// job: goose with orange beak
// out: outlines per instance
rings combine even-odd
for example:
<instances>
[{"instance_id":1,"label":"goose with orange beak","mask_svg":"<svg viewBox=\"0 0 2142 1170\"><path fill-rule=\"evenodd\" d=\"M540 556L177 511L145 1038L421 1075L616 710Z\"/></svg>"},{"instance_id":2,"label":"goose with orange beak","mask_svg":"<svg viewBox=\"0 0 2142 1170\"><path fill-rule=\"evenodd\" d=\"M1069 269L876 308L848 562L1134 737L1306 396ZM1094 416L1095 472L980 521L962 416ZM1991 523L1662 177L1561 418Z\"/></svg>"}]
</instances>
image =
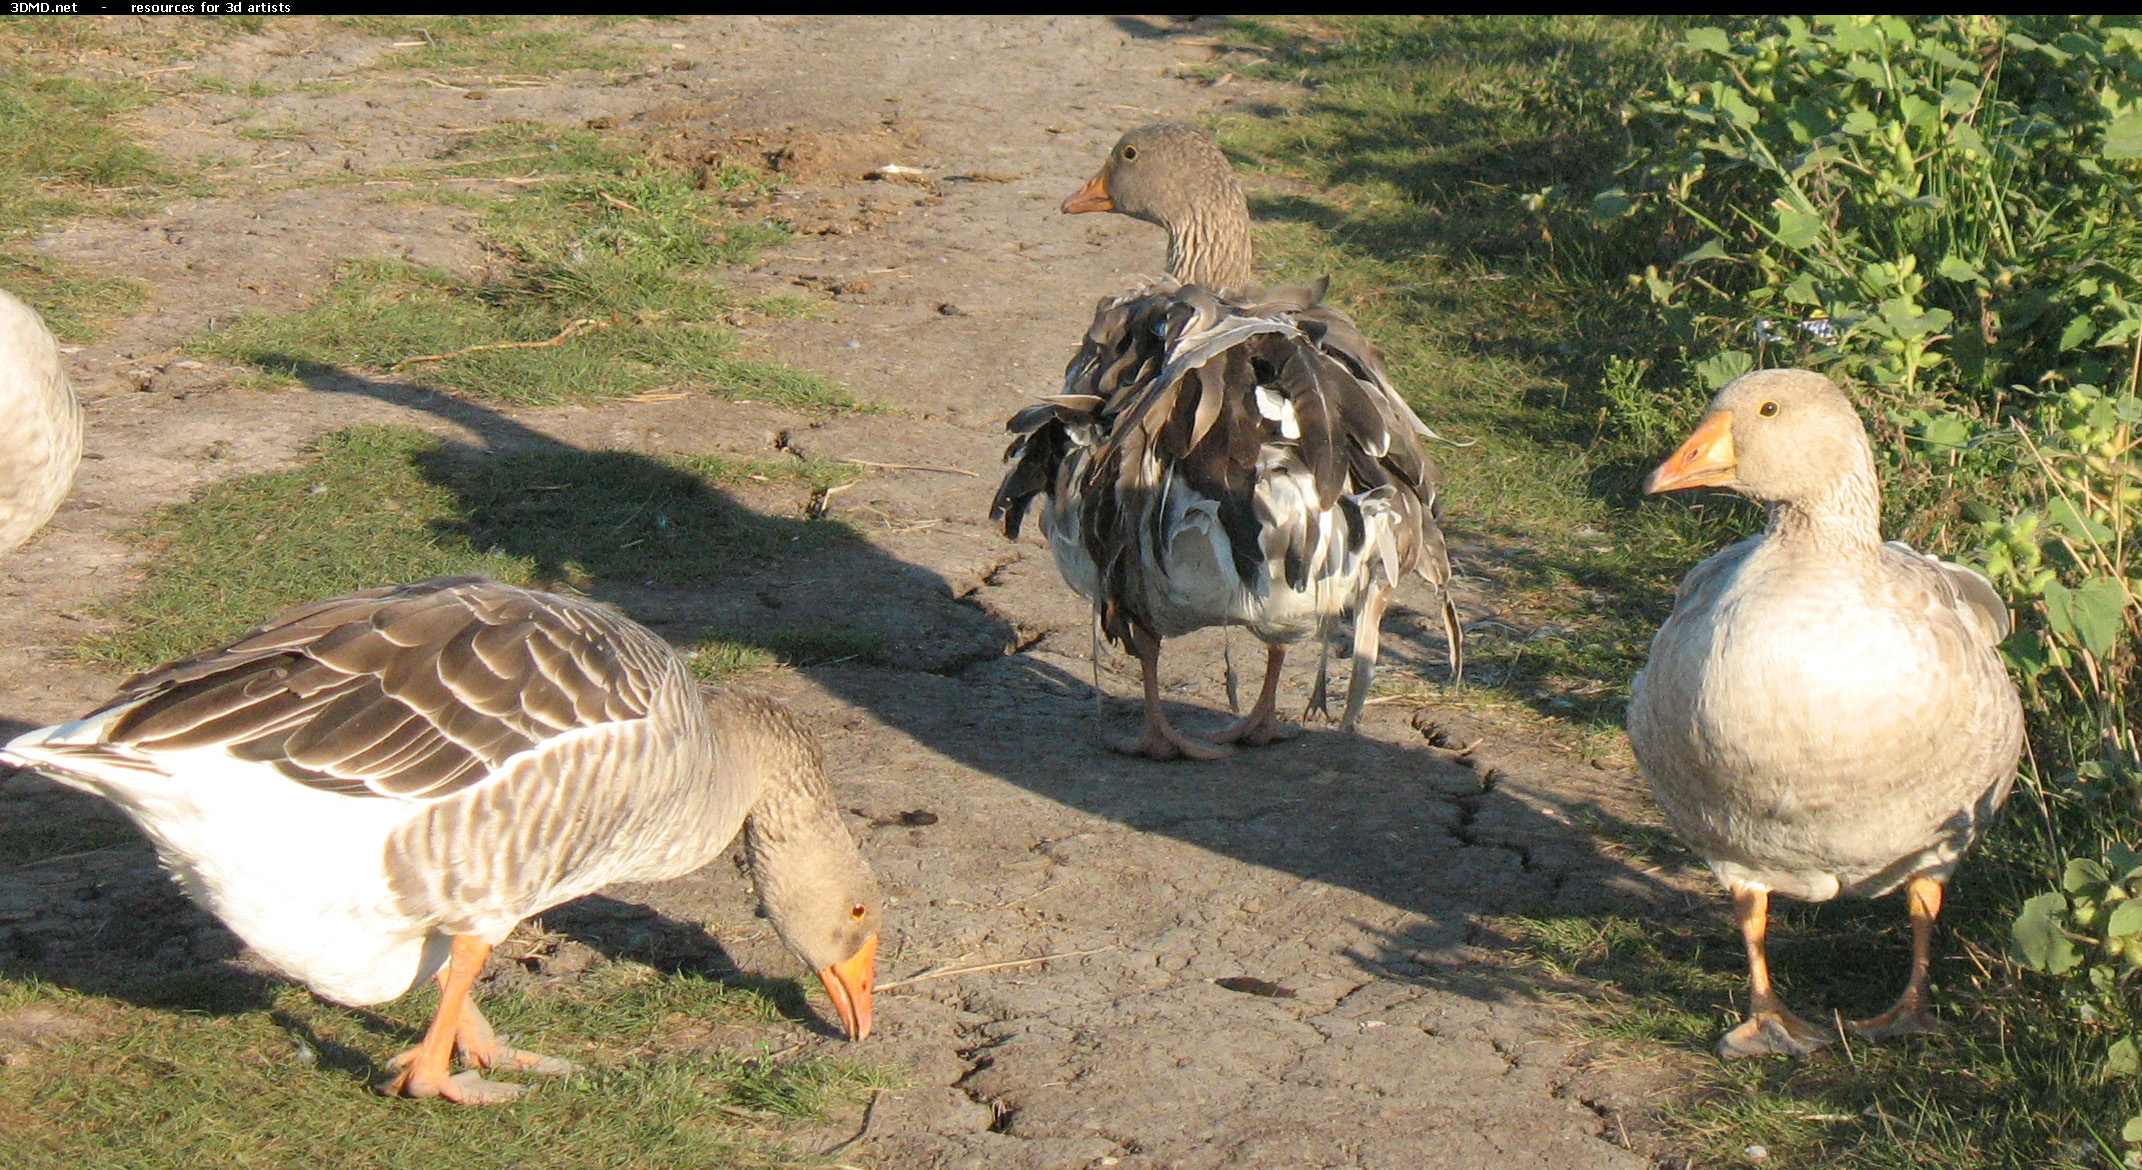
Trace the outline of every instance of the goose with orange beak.
<instances>
[{"instance_id":1,"label":"goose with orange beak","mask_svg":"<svg viewBox=\"0 0 2142 1170\"><path fill-rule=\"evenodd\" d=\"M290 609L234 643L136 676L95 713L15 738L0 758L114 802L140 826L180 885L267 960L326 998L357 1007L386 1001L435 978L441 1000L422 1042L394 1059L382 1092L481 1105L513 1100L525 1086L486 1078L484 1071L564 1075L568 1062L508 1047L479 1013L470 993L489 952L524 918L619 881L662 881L706 866L743 830L746 859L767 916L787 946L820 976L846 1034L859 1041L870 1033L881 898L871 871L839 816L814 737L778 704L734 689L705 695L683 660L655 634L595 602L462 576L352 594Z\"/></svg>"},{"instance_id":2,"label":"goose with orange beak","mask_svg":"<svg viewBox=\"0 0 2142 1170\"><path fill-rule=\"evenodd\" d=\"M1647 478L1647 493L1726 487L1766 506L1767 530L1702 561L1684 578L1645 667L1632 683L1627 733L1668 822L1731 892L1750 963L1751 1011L1717 1043L1720 1055L1809 1054L1835 1037L1787 1009L1772 984L1766 950L1768 899L1774 893L1814 902L1845 895L1877 897L1904 886L1913 930L1911 968L1904 991L1891 1009L1847 1026L1869 1040L1935 1030L1929 987L1932 935L1947 880L2008 795L2024 738L2021 703L1995 648L2009 630L2009 614L1987 579L1972 570L1879 538L1880 489L1866 430L1844 394L1822 374L1771 369L1745 375L1720 391L1695 433Z\"/></svg>"}]
</instances>

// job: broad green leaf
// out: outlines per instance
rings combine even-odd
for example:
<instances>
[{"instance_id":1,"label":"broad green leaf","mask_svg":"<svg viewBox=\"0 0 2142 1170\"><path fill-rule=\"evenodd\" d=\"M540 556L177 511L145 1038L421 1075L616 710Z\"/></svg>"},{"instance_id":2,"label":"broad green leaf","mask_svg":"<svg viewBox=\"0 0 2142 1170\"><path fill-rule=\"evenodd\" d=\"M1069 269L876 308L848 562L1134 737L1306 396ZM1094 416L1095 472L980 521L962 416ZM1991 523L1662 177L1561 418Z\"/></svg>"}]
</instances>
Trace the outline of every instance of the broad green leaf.
<instances>
[{"instance_id":1,"label":"broad green leaf","mask_svg":"<svg viewBox=\"0 0 2142 1170\"><path fill-rule=\"evenodd\" d=\"M1706 260L1731 258L1718 237L1712 237L1701 246L1681 256L1676 264L1686 264Z\"/></svg>"},{"instance_id":2,"label":"broad green leaf","mask_svg":"<svg viewBox=\"0 0 2142 1170\"><path fill-rule=\"evenodd\" d=\"M2093 322L2086 316L2078 316L2070 321L2061 334L2059 346L2062 351L2074 350L2080 347L2091 338L2094 331Z\"/></svg>"},{"instance_id":3,"label":"broad green leaf","mask_svg":"<svg viewBox=\"0 0 2142 1170\"><path fill-rule=\"evenodd\" d=\"M2142 158L2142 107L2115 118L2106 128L2101 156L2106 159L2129 159Z\"/></svg>"},{"instance_id":4,"label":"broad green leaf","mask_svg":"<svg viewBox=\"0 0 2142 1170\"><path fill-rule=\"evenodd\" d=\"M1977 103L1980 93L1979 87L1972 83L1958 79L1950 82L1944 90L1941 100L1941 109L1947 113L1963 113L1968 111Z\"/></svg>"},{"instance_id":5,"label":"broad green leaf","mask_svg":"<svg viewBox=\"0 0 2142 1170\"><path fill-rule=\"evenodd\" d=\"M1715 391L1754 368L1754 357L1745 351L1726 350L1694 365L1693 370L1703 381L1708 389Z\"/></svg>"},{"instance_id":6,"label":"broad green leaf","mask_svg":"<svg viewBox=\"0 0 2142 1170\"><path fill-rule=\"evenodd\" d=\"M1945 278L1960 282L1978 282L1983 279L1977 268L1973 265L1952 255L1946 255L1941 261L1938 268L1939 274Z\"/></svg>"},{"instance_id":7,"label":"broad green leaf","mask_svg":"<svg viewBox=\"0 0 2142 1170\"><path fill-rule=\"evenodd\" d=\"M1945 413L1929 419L1919 427L1912 437L1927 445L1941 447L1961 447L1971 439L1971 427L1964 417L1955 413Z\"/></svg>"},{"instance_id":8,"label":"broad green leaf","mask_svg":"<svg viewBox=\"0 0 2142 1170\"><path fill-rule=\"evenodd\" d=\"M2045 973L2059 975L2071 970L2081 962L2082 955L2062 930L2060 924L2066 905L2064 897L2057 893L2048 893L2027 900L2012 926L2011 932L2018 959L2030 968Z\"/></svg>"},{"instance_id":9,"label":"broad green leaf","mask_svg":"<svg viewBox=\"0 0 2142 1170\"><path fill-rule=\"evenodd\" d=\"M2118 1077L2131 1077L2142 1073L2142 1053L2131 1038L2121 1038L2109 1047L2100 1070L2101 1079L2109 1080Z\"/></svg>"},{"instance_id":10,"label":"broad green leaf","mask_svg":"<svg viewBox=\"0 0 2142 1170\"><path fill-rule=\"evenodd\" d=\"M2127 1120L2123 1126L2121 1133L2122 1140L2134 1143L2142 1143L2142 1115L2138 1115Z\"/></svg>"},{"instance_id":11,"label":"broad green leaf","mask_svg":"<svg viewBox=\"0 0 2142 1170\"><path fill-rule=\"evenodd\" d=\"M1723 29L1715 27L1699 27L1688 31L1684 38L1684 45L1690 49L1729 57L1732 53L1731 42Z\"/></svg>"},{"instance_id":12,"label":"broad green leaf","mask_svg":"<svg viewBox=\"0 0 2142 1170\"><path fill-rule=\"evenodd\" d=\"M2107 939L2114 939L2132 935L2142 930L2142 899L2129 899L2119 903L2108 917L2105 928Z\"/></svg>"},{"instance_id":13,"label":"broad green leaf","mask_svg":"<svg viewBox=\"0 0 2142 1170\"><path fill-rule=\"evenodd\" d=\"M1846 115L1843 124L1844 132L1854 137L1865 137L1875 132L1881 125L1873 113L1863 108L1855 108Z\"/></svg>"},{"instance_id":14,"label":"broad green leaf","mask_svg":"<svg viewBox=\"0 0 2142 1170\"><path fill-rule=\"evenodd\" d=\"M2110 654L2121 632L2125 594L2118 582L2105 578L2096 578L2073 590L2056 583L2048 586L2043 596L2049 623L2055 633L2079 645L2101 660ZM2071 871L2079 862L2070 862Z\"/></svg>"},{"instance_id":15,"label":"broad green leaf","mask_svg":"<svg viewBox=\"0 0 2142 1170\"><path fill-rule=\"evenodd\" d=\"M1635 209L1636 203L1622 187L1613 187L1600 192L1593 197L1590 206L1590 214L1594 220L1605 223L1626 217Z\"/></svg>"},{"instance_id":16,"label":"broad green leaf","mask_svg":"<svg viewBox=\"0 0 2142 1170\"><path fill-rule=\"evenodd\" d=\"M1723 117L1743 128L1754 128L1761 121L1761 115L1755 106L1749 103L1737 89L1721 86L1713 94L1713 105Z\"/></svg>"},{"instance_id":17,"label":"broad green leaf","mask_svg":"<svg viewBox=\"0 0 2142 1170\"><path fill-rule=\"evenodd\" d=\"M2066 892L2075 893L2093 886L2107 883L2110 879L2110 872L2098 861L2078 858L2068 861L2063 874L2062 887Z\"/></svg>"},{"instance_id":18,"label":"broad green leaf","mask_svg":"<svg viewBox=\"0 0 2142 1170\"><path fill-rule=\"evenodd\" d=\"M2040 637L2027 630L2016 630L2001 642L1999 649L2005 665L2013 672L2027 679L2039 677L2052 666L2046 646Z\"/></svg>"},{"instance_id":19,"label":"broad green leaf","mask_svg":"<svg viewBox=\"0 0 2142 1170\"><path fill-rule=\"evenodd\" d=\"M2056 497L2048 503L2047 517L2054 524L2078 539L2109 541L2115 536L2112 528L2090 516L2086 511L2077 508L2068 497Z\"/></svg>"},{"instance_id":20,"label":"broad green leaf","mask_svg":"<svg viewBox=\"0 0 2142 1170\"><path fill-rule=\"evenodd\" d=\"M1783 296L1792 303L1811 306L1820 305L1820 298L1811 274L1802 272L1783 288Z\"/></svg>"},{"instance_id":21,"label":"broad green leaf","mask_svg":"<svg viewBox=\"0 0 2142 1170\"><path fill-rule=\"evenodd\" d=\"M1790 248L1803 249L1813 246L1818 240L1822 221L1818 216L1797 210L1782 200L1776 200L1773 205L1778 218L1777 237L1781 243Z\"/></svg>"}]
</instances>

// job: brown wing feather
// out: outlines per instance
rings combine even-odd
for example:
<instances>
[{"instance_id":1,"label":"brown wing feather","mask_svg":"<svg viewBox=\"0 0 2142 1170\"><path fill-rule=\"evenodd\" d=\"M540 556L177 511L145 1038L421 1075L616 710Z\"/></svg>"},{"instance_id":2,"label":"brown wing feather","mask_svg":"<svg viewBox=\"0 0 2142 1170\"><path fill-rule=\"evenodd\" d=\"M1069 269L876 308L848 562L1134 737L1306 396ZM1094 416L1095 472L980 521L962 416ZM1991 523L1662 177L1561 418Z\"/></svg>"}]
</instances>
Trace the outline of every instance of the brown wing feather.
<instances>
[{"instance_id":1,"label":"brown wing feather","mask_svg":"<svg viewBox=\"0 0 2142 1170\"><path fill-rule=\"evenodd\" d=\"M242 757L272 764L295 780L335 791L417 799L444 797L480 781L511 756L568 729L642 717L651 709L652 690L671 668L667 648L639 626L590 603L463 576L350 595L290 610L230 645L129 679L114 705L139 701L113 728L110 738L149 752L221 746Z\"/></svg>"}]
</instances>

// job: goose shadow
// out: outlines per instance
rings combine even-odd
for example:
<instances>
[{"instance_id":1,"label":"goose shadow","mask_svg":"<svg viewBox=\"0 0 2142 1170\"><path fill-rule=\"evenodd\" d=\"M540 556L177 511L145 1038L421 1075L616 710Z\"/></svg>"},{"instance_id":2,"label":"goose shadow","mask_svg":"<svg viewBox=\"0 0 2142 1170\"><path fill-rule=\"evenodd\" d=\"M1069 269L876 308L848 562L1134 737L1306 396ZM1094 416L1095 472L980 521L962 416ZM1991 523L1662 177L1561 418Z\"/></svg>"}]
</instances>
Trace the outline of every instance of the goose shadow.
<instances>
[{"instance_id":1,"label":"goose shadow","mask_svg":"<svg viewBox=\"0 0 2142 1170\"><path fill-rule=\"evenodd\" d=\"M294 372L313 391L385 401L460 426L475 439L436 438L410 452L411 466L457 504L433 529L441 545L524 559L538 583L569 583L688 647L712 638L793 661L834 694L939 755L1048 799L1263 868L1360 892L1420 920L1400 941L1355 960L1372 973L1404 977L1464 948L1477 916L1546 905L1570 907L1670 896L1661 884L1606 854L1562 817L1620 825L1611 807L1580 798L1550 816L1427 741L1397 745L1320 729L1216 765L1157 764L1118 756L1096 743L1089 684L1023 649L1032 639L930 570L901 561L838 521L765 515L677 460L570 446L486 407L432 389L382 382L339 369L268 356L257 363ZM0 906L29 908L0 926L0 961L61 985L156 1001L144 979L228 967L238 941L179 895L140 841L0 871ZM806 1009L797 981L745 975L701 928L599 896L545 912L544 926L600 954L767 991L785 1013L830 1030ZM270 984L237 979L233 1003L265 1007ZM1402 632L1390 639L1394 655L1431 656L1424 640ZM871 848L903 848L915 837L871 829ZM1173 704L1188 725L1218 721L1221 713ZM1525 978L1513 972L1465 985L1470 995Z\"/></svg>"}]
</instances>

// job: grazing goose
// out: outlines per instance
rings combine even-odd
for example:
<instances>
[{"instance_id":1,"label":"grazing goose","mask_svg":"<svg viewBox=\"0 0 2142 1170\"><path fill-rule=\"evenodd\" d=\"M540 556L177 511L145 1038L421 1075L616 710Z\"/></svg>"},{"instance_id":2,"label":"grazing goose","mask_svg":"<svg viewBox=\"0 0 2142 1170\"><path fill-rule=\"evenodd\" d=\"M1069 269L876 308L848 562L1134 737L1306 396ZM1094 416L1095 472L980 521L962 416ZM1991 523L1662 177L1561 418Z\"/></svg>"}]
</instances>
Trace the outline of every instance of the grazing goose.
<instances>
[{"instance_id":1,"label":"grazing goose","mask_svg":"<svg viewBox=\"0 0 2142 1170\"><path fill-rule=\"evenodd\" d=\"M82 449L83 414L59 360L58 344L37 313L5 290L0 290L0 554L24 544L52 515L70 490Z\"/></svg>"},{"instance_id":2,"label":"grazing goose","mask_svg":"<svg viewBox=\"0 0 2142 1170\"><path fill-rule=\"evenodd\" d=\"M771 701L729 691L708 699L673 650L642 627L590 602L469 577L444 577L326 600L287 611L233 644L135 676L103 710L17 738L0 757L115 802L141 826L184 889L266 958L329 999L356 1006L393 999L436 972L442 1000L422 1043L397 1057L384 1091L483 1105L512 1099L522 1087L449 1071L454 1053L479 1068L562 1074L570 1065L501 1045L468 995L489 951L523 918L618 881L654 881L697 870L722 852L741 826L765 911L785 943L819 974L850 1037L868 1035L880 902L874 879L832 803L819 750L807 730Z\"/></svg>"},{"instance_id":3,"label":"grazing goose","mask_svg":"<svg viewBox=\"0 0 2142 1170\"><path fill-rule=\"evenodd\" d=\"M1879 538L1879 487L1866 431L1844 395L1826 377L1803 370L1770 370L1745 375L1720 391L1693 437L1649 476L1647 493L1725 485L1768 506L1768 529L1703 561L1681 581L1674 610L1654 639L1648 664L1633 682L1627 732L1668 822L1731 892L1748 952L1753 1003L1749 1017L1719 1041L1720 1055L1806 1054L1831 1037L1793 1014L1771 990L1764 947L1769 893L1820 902L1841 894L1875 897L1907 885L1914 951L1907 988L1891 1010L1850 1027L1871 1039L1937 1028L1926 999L1931 937L1945 882L2008 795L2023 740L2022 706L1994 647L2009 631L2008 613L1984 576Z\"/></svg>"},{"instance_id":4,"label":"grazing goose","mask_svg":"<svg viewBox=\"0 0 2142 1170\"><path fill-rule=\"evenodd\" d=\"M1325 285L1265 292L1252 284L1248 204L1226 159L1205 134L1186 126L1160 123L1125 133L1098 174L1061 206L1066 213L1115 211L1167 229L1171 277L1101 303L1059 394L1027 408L1011 419L1010 467L991 510L1013 540L1036 496L1044 497L1040 519L1060 571L1073 588L1094 601L1101 628L1140 659L1145 701L1144 735L1122 750L1156 758L1218 759L1232 742L1267 743L1285 734L1274 710L1286 645L1313 636L1324 642L1342 614L1354 617L1353 666L1343 726L1352 729L1367 699L1386 600L1405 572L1418 571L1441 591L1454 680L1461 677L1462 650L1438 515L1436 471L1419 440L1428 431L1387 380L1380 352L1344 313L1321 303ZM1157 667L1162 639L1217 625L1243 625L1269 646L1259 698L1247 716L1209 739L1181 735L1160 711ZM1322 665L1311 706L1324 706Z\"/></svg>"}]
</instances>

